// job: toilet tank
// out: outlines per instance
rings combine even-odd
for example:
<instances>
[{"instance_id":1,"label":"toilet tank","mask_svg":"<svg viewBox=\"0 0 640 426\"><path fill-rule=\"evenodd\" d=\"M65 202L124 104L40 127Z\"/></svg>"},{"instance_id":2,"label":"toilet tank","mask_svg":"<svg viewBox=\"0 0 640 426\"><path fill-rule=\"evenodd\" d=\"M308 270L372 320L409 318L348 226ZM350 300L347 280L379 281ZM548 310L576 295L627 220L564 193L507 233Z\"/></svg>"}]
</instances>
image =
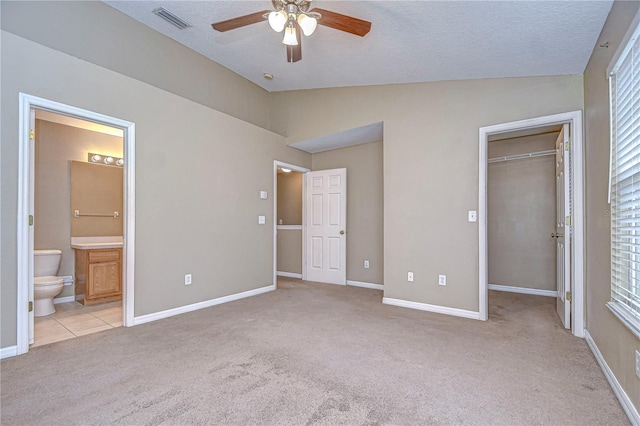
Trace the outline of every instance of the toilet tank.
<instances>
[{"instance_id":1,"label":"toilet tank","mask_svg":"<svg viewBox=\"0 0 640 426\"><path fill-rule=\"evenodd\" d=\"M55 276L58 272L62 253L61 250L53 249L55 250L34 250L34 276Z\"/></svg>"}]
</instances>

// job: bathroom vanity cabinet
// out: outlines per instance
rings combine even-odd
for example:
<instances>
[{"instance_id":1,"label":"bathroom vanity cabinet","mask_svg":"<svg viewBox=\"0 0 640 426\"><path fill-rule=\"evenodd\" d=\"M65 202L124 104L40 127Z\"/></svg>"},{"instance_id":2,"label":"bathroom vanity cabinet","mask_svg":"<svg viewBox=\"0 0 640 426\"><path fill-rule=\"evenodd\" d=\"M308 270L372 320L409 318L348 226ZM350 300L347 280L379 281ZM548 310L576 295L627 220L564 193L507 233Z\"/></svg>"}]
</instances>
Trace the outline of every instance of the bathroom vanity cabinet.
<instances>
[{"instance_id":1,"label":"bathroom vanity cabinet","mask_svg":"<svg viewBox=\"0 0 640 426\"><path fill-rule=\"evenodd\" d=\"M85 305L121 300L122 296L122 248L94 249L81 249L75 248L75 300Z\"/></svg>"}]
</instances>

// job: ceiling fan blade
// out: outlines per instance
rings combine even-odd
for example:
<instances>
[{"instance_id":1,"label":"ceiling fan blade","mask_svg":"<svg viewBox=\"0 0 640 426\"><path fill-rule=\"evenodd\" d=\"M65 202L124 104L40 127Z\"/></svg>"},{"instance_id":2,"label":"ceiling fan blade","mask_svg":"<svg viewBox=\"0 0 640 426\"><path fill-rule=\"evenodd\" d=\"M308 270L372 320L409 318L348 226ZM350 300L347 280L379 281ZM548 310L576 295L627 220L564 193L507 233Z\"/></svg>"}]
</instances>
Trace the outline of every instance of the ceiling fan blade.
<instances>
[{"instance_id":1,"label":"ceiling fan blade","mask_svg":"<svg viewBox=\"0 0 640 426\"><path fill-rule=\"evenodd\" d=\"M365 21L360 19L319 8L315 8L312 12L318 12L323 16L318 20L318 24L346 32L363 37L371 30L371 22Z\"/></svg>"},{"instance_id":2,"label":"ceiling fan blade","mask_svg":"<svg viewBox=\"0 0 640 426\"><path fill-rule=\"evenodd\" d=\"M287 62L292 63L302 60L301 39L301 32L298 26L296 26L296 36L298 41L298 45L291 46L286 44L287 58Z\"/></svg>"},{"instance_id":3,"label":"ceiling fan blade","mask_svg":"<svg viewBox=\"0 0 640 426\"><path fill-rule=\"evenodd\" d=\"M219 22L211 24L215 30L222 32L228 31L234 29L248 25L260 22L266 20L262 15L269 13L269 10L266 10L242 16Z\"/></svg>"}]
</instances>

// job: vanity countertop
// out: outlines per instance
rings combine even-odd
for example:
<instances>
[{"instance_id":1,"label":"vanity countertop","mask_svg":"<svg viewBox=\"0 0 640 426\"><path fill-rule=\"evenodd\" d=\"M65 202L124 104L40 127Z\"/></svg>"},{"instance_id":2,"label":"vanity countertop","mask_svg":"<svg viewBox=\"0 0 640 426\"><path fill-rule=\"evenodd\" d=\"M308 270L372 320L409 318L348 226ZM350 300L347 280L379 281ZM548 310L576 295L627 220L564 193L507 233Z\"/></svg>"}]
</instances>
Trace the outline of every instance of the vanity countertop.
<instances>
[{"instance_id":1,"label":"vanity countertop","mask_svg":"<svg viewBox=\"0 0 640 426\"><path fill-rule=\"evenodd\" d=\"M75 249L83 250L98 249L119 248L123 247L123 236L101 236L99 237L71 237L71 247Z\"/></svg>"}]
</instances>

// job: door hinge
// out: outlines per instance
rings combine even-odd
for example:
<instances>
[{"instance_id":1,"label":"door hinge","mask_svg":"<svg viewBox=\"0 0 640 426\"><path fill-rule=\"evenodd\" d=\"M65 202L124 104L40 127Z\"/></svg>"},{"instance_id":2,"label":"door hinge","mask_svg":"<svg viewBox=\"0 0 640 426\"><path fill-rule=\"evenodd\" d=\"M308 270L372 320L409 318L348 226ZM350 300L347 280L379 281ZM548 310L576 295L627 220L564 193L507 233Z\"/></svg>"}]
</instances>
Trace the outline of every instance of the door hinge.
<instances>
[{"instance_id":1,"label":"door hinge","mask_svg":"<svg viewBox=\"0 0 640 426\"><path fill-rule=\"evenodd\" d=\"M34 130L30 130L29 134L29 138L30 140L34 140L35 136L35 134Z\"/></svg>"},{"instance_id":2,"label":"door hinge","mask_svg":"<svg viewBox=\"0 0 640 426\"><path fill-rule=\"evenodd\" d=\"M569 291L567 291L565 297L565 298L567 301L571 301L572 299L572 293Z\"/></svg>"},{"instance_id":3,"label":"door hinge","mask_svg":"<svg viewBox=\"0 0 640 426\"><path fill-rule=\"evenodd\" d=\"M32 312L33 310L33 303L34 302L30 301L28 303L28 312Z\"/></svg>"},{"instance_id":4,"label":"door hinge","mask_svg":"<svg viewBox=\"0 0 640 426\"><path fill-rule=\"evenodd\" d=\"M29 215L29 226L33 226L34 222L34 218L33 215Z\"/></svg>"},{"instance_id":5,"label":"door hinge","mask_svg":"<svg viewBox=\"0 0 640 426\"><path fill-rule=\"evenodd\" d=\"M570 151L571 149L571 142L566 142L564 145L565 152L566 151Z\"/></svg>"},{"instance_id":6,"label":"door hinge","mask_svg":"<svg viewBox=\"0 0 640 426\"><path fill-rule=\"evenodd\" d=\"M568 215L570 216L565 216L565 225L570 226L572 225L572 216Z\"/></svg>"}]
</instances>

